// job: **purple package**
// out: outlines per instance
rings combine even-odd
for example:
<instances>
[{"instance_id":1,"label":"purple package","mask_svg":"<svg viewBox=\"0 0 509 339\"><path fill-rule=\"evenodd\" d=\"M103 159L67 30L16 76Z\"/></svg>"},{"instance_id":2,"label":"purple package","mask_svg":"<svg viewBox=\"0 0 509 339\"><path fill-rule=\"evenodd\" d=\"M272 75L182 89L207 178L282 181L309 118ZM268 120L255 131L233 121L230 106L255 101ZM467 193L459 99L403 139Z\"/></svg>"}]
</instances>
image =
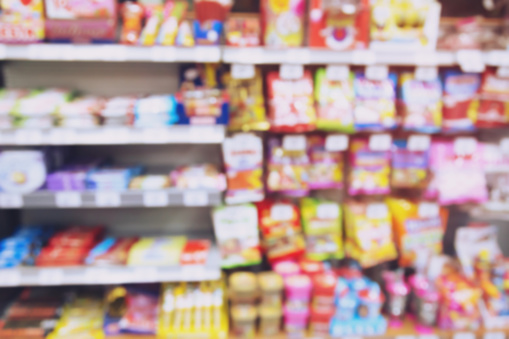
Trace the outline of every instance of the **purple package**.
<instances>
[{"instance_id":1,"label":"purple package","mask_svg":"<svg viewBox=\"0 0 509 339\"><path fill-rule=\"evenodd\" d=\"M86 189L85 183L85 179L87 175L88 169L86 170L63 170L52 173L47 177L47 189L54 191L70 190L74 190L81 191Z\"/></svg>"}]
</instances>

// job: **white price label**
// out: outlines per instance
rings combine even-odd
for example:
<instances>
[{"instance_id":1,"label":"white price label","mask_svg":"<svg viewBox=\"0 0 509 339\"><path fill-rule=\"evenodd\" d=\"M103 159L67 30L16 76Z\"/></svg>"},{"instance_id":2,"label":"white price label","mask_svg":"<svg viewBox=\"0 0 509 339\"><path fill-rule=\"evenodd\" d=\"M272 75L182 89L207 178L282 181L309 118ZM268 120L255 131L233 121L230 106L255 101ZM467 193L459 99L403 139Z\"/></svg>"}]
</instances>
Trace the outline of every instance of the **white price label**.
<instances>
[{"instance_id":1,"label":"white price label","mask_svg":"<svg viewBox=\"0 0 509 339\"><path fill-rule=\"evenodd\" d=\"M483 335L483 339L505 339L506 337L505 333L503 332L487 332Z\"/></svg>"},{"instance_id":2,"label":"white price label","mask_svg":"<svg viewBox=\"0 0 509 339\"><path fill-rule=\"evenodd\" d=\"M326 69L326 77L328 80L335 81L340 81L347 80L349 77L350 71L349 66L345 65L328 65Z\"/></svg>"},{"instance_id":3,"label":"white price label","mask_svg":"<svg viewBox=\"0 0 509 339\"><path fill-rule=\"evenodd\" d=\"M417 80L426 81L436 80L438 77L438 68L436 67L424 67L420 66L422 67L417 67L415 70L415 77Z\"/></svg>"},{"instance_id":4,"label":"white price label","mask_svg":"<svg viewBox=\"0 0 509 339\"><path fill-rule=\"evenodd\" d=\"M203 191L187 191L183 193L183 202L184 206L207 206L208 204L208 196L207 192Z\"/></svg>"},{"instance_id":5,"label":"white price label","mask_svg":"<svg viewBox=\"0 0 509 339\"><path fill-rule=\"evenodd\" d=\"M390 150L392 141L392 138L390 134L375 134L370 136L369 141L369 149L373 151L386 151Z\"/></svg>"},{"instance_id":6,"label":"white price label","mask_svg":"<svg viewBox=\"0 0 509 339\"><path fill-rule=\"evenodd\" d=\"M439 206L437 203L425 202L421 202L418 207L418 213L419 217L424 218L434 218L439 216Z\"/></svg>"},{"instance_id":7,"label":"white price label","mask_svg":"<svg viewBox=\"0 0 509 339\"><path fill-rule=\"evenodd\" d=\"M283 137L283 140L282 145L283 149L290 151L301 151L306 149L306 137L303 135L287 135Z\"/></svg>"},{"instance_id":8,"label":"white price label","mask_svg":"<svg viewBox=\"0 0 509 339\"><path fill-rule=\"evenodd\" d=\"M509 138L502 138L500 142L500 148L502 153L508 155L509 153Z\"/></svg>"},{"instance_id":9,"label":"white price label","mask_svg":"<svg viewBox=\"0 0 509 339\"><path fill-rule=\"evenodd\" d=\"M319 219L327 220L336 219L339 217L339 207L337 204L333 203L323 203L317 206L317 215Z\"/></svg>"},{"instance_id":10,"label":"white price label","mask_svg":"<svg viewBox=\"0 0 509 339\"><path fill-rule=\"evenodd\" d=\"M303 77L304 73L304 66L302 65L290 64L282 64L281 66L280 64L279 74L280 78L286 80L293 80L300 79Z\"/></svg>"},{"instance_id":11,"label":"white price label","mask_svg":"<svg viewBox=\"0 0 509 339\"><path fill-rule=\"evenodd\" d=\"M155 46L151 47L151 57L152 61L159 62L177 61L176 60L176 51L175 47L169 46Z\"/></svg>"},{"instance_id":12,"label":"white price label","mask_svg":"<svg viewBox=\"0 0 509 339\"><path fill-rule=\"evenodd\" d=\"M100 52L99 50L100 59L104 61L126 61L128 55L126 46L118 45L105 45L103 46L102 46Z\"/></svg>"},{"instance_id":13,"label":"white price label","mask_svg":"<svg viewBox=\"0 0 509 339\"><path fill-rule=\"evenodd\" d=\"M284 55L283 62L292 63L306 64L310 62L311 53L309 49L305 48L292 48L294 49L289 49L285 50Z\"/></svg>"},{"instance_id":14,"label":"white price label","mask_svg":"<svg viewBox=\"0 0 509 339\"><path fill-rule=\"evenodd\" d=\"M454 140L454 151L456 155L460 156L464 156L471 155L475 153L477 148L477 141L475 138L471 137L459 137Z\"/></svg>"},{"instance_id":15,"label":"white price label","mask_svg":"<svg viewBox=\"0 0 509 339\"><path fill-rule=\"evenodd\" d=\"M121 197L119 193L118 192L110 191L100 191L95 193L95 202L96 206L101 207L117 207L121 205Z\"/></svg>"},{"instance_id":16,"label":"white price label","mask_svg":"<svg viewBox=\"0 0 509 339\"><path fill-rule=\"evenodd\" d=\"M367 206L367 209L366 214L368 218L373 219L382 219L387 217L388 213L388 209L386 204L382 203L372 203Z\"/></svg>"},{"instance_id":17,"label":"white price label","mask_svg":"<svg viewBox=\"0 0 509 339\"><path fill-rule=\"evenodd\" d=\"M325 148L327 151L334 152L343 151L347 150L349 142L348 136L339 134L330 134L332 135L327 135L325 142Z\"/></svg>"},{"instance_id":18,"label":"white price label","mask_svg":"<svg viewBox=\"0 0 509 339\"><path fill-rule=\"evenodd\" d=\"M134 269L134 273L135 277L141 277L143 282L144 281L149 282L154 282L158 281L158 276L159 278L157 267L154 267L149 266L145 267L135 267Z\"/></svg>"},{"instance_id":19,"label":"white price label","mask_svg":"<svg viewBox=\"0 0 509 339\"><path fill-rule=\"evenodd\" d=\"M388 78L389 72L389 68L386 66L375 65L377 66L370 66L366 67L365 72L365 77L370 80L383 80Z\"/></svg>"},{"instance_id":20,"label":"white price label","mask_svg":"<svg viewBox=\"0 0 509 339\"><path fill-rule=\"evenodd\" d=\"M430 148L431 144L431 137L427 135L410 135L408 139L407 147L409 151L415 152L419 152L426 151Z\"/></svg>"},{"instance_id":21,"label":"white price label","mask_svg":"<svg viewBox=\"0 0 509 339\"><path fill-rule=\"evenodd\" d=\"M424 335L420 335L419 334L418 339L440 339L438 335L432 334L426 334Z\"/></svg>"},{"instance_id":22,"label":"white price label","mask_svg":"<svg viewBox=\"0 0 509 339\"><path fill-rule=\"evenodd\" d=\"M0 272L0 286L17 286L20 284L21 280L20 272L16 269L1 269Z\"/></svg>"},{"instance_id":23,"label":"white price label","mask_svg":"<svg viewBox=\"0 0 509 339\"><path fill-rule=\"evenodd\" d=\"M399 335L394 339L417 339L417 337L413 335Z\"/></svg>"},{"instance_id":24,"label":"white price label","mask_svg":"<svg viewBox=\"0 0 509 339\"><path fill-rule=\"evenodd\" d=\"M479 73L484 71L485 67L482 52L479 50L461 50L457 52L457 60L463 72L470 72Z\"/></svg>"},{"instance_id":25,"label":"white price label","mask_svg":"<svg viewBox=\"0 0 509 339\"><path fill-rule=\"evenodd\" d=\"M50 139L50 143L53 144L57 145L64 144L72 144L76 142L76 131L72 129L53 129L55 130L51 130L49 137Z\"/></svg>"},{"instance_id":26,"label":"white price label","mask_svg":"<svg viewBox=\"0 0 509 339\"><path fill-rule=\"evenodd\" d=\"M285 204L276 204L271 207L270 215L271 213L271 219L275 220L276 221L284 221L292 219L293 215L293 210L292 206Z\"/></svg>"},{"instance_id":27,"label":"white price label","mask_svg":"<svg viewBox=\"0 0 509 339\"><path fill-rule=\"evenodd\" d=\"M82 198L80 192L64 191L62 192L57 192L55 195L55 203L57 207L62 208L67 208L80 207L82 204Z\"/></svg>"},{"instance_id":28,"label":"white price label","mask_svg":"<svg viewBox=\"0 0 509 339\"><path fill-rule=\"evenodd\" d=\"M45 269L40 269L38 273L38 284L41 285L61 285L64 281L64 274L62 269L52 268L43 268Z\"/></svg>"},{"instance_id":29,"label":"white price label","mask_svg":"<svg viewBox=\"0 0 509 339\"><path fill-rule=\"evenodd\" d=\"M509 78L509 67L499 67L497 70L497 77L504 78Z\"/></svg>"},{"instance_id":30,"label":"white price label","mask_svg":"<svg viewBox=\"0 0 509 339\"><path fill-rule=\"evenodd\" d=\"M143 193L143 202L144 206L149 207L159 207L168 206L169 202L168 193L164 191L149 191Z\"/></svg>"},{"instance_id":31,"label":"white price label","mask_svg":"<svg viewBox=\"0 0 509 339\"><path fill-rule=\"evenodd\" d=\"M420 52L415 54L415 64L421 66L434 66L438 64L439 64L439 58L437 53L433 52Z\"/></svg>"},{"instance_id":32,"label":"white price label","mask_svg":"<svg viewBox=\"0 0 509 339\"><path fill-rule=\"evenodd\" d=\"M111 283L115 282L110 279L111 273L111 271L106 268L96 267L88 267L84 268L84 276L83 278L85 282L92 284L105 284Z\"/></svg>"},{"instance_id":33,"label":"white price label","mask_svg":"<svg viewBox=\"0 0 509 339\"><path fill-rule=\"evenodd\" d=\"M104 135L104 139L106 143L117 144L124 144L129 143L130 139L130 130L126 128L120 127L118 128L110 127L103 130Z\"/></svg>"},{"instance_id":34,"label":"white price label","mask_svg":"<svg viewBox=\"0 0 509 339\"><path fill-rule=\"evenodd\" d=\"M255 66L252 64L232 64L231 67L231 77L234 79L251 79L255 77Z\"/></svg>"},{"instance_id":35,"label":"white price label","mask_svg":"<svg viewBox=\"0 0 509 339\"><path fill-rule=\"evenodd\" d=\"M15 136L15 143L19 145L38 145L43 143L43 138L42 133L40 130L32 129L21 129L16 131Z\"/></svg>"},{"instance_id":36,"label":"white price label","mask_svg":"<svg viewBox=\"0 0 509 339\"><path fill-rule=\"evenodd\" d=\"M376 63L376 55L373 51L369 50L356 50L352 52L352 63L358 65L372 65Z\"/></svg>"},{"instance_id":37,"label":"white price label","mask_svg":"<svg viewBox=\"0 0 509 339\"><path fill-rule=\"evenodd\" d=\"M0 193L0 207L3 208L19 208L23 206L23 200L22 196L18 194L4 193Z\"/></svg>"},{"instance_id":38,"label":"white price label","mask_svg":"<svg viewBox=\"0 0 509 339\"><path fill-rule=\"evenodd\" d=\"M472 332L458 332L453 335L453 339L476 339L476 335Z\"/></svg>"},{"instance_id":39,"label":"white price label","mask_svg":"<svg viewBox=\"0 0 509 339\"><path fill-rule=\"evenodd\" d=\"M202 280L206 273L205 268L201 265L184 265L182 266L181 267L182 275L185 277L184 280Z\"/></svg>"},{"instance_id":40,"label":"white price label","mask_svg":"<svg viewBox=\"0 0 509 339\"><path fill-rule=\"evenodd\" d=\"M152 143L157 144L161 144L169 142L171 136L169 130L166 128L152 128L150 129L144 129L142 133L142 138L143 142L148 144Z\"/></svg>"}]
</instances>

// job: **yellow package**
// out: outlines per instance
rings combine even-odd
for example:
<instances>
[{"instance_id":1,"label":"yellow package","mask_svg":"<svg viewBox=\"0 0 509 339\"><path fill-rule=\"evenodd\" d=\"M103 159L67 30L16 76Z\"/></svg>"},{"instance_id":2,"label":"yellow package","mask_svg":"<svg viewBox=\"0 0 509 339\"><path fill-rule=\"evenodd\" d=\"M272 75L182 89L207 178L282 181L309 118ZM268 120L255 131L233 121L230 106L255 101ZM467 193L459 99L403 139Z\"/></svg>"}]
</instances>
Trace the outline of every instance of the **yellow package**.
<instances>
[{"instance_id":1,"label":"yellow package","mask_svg":"<svg viewBox=\"0 0 509 339\"><path fill-rule=\"evenodd\" d=\"M346 237L345 248L347 256L357 260L362 267L370 267L379 263L395 259L397 256L396 248L393 242L391 216L388 208L386 204L382 202L372 202L368 203L351 201L344 205Z\"/></svg>"},{"instance_id":2,"label":"yellow package","mask_svg":"<svg viewBox=\"0 0 509 339\"><path fill-rule=\"evenodd\" d=\"M128 254L127 265L144 266L170 266L179 264L181 252L187 241L186 236L162 236L160 237L144 237L132 246Z\"/></svg>"},{"instance_id":3,"label":"yellow package","mask_svg":"<svg viewBox=\"0 0 509 339\"><path fill-rule=\"evenodd\" d=\"M415 266L420 255L425 256L439 254L442 252L442 242L444 231L448 216L448 211L444 208L440 208L437 203L427 202L418 202L405 199L391 198L387 198L387 204L393 218L393 223L394 231L399 252L399 262L400 266Z\"/></svg>"}]
</instances>

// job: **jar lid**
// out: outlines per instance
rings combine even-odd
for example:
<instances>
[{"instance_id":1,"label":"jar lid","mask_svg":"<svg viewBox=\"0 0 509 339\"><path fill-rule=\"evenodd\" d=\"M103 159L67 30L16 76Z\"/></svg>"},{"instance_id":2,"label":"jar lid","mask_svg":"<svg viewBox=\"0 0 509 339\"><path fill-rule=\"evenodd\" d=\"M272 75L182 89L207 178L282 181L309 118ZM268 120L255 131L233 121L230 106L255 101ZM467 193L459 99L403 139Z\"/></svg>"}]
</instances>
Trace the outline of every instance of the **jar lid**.
<instances>
[{"instance_id":1,"label":"jar lid","mask_svg":"<svg viewBox=\"0 0 509 339\"><path fill-rule=\"evenodd\" d=\"M264 291L281 291L283 287L283 281L282 277L278 274L274 272L263 272L258 274L258 284L261 290Z\"/></svg>"},{"instance_id":2,"label":"jar lid","mask_svg":"<svg viewBox=\"0 0 509 339\"><path fill-rule=\"evenodd\" d=\"M232 274L229 278L229 284L230 288L234 291L243 292L247 292L256 291L257 287L257 283L255 274L248 272L237 272Z\"/></svg>"}]
</instances>

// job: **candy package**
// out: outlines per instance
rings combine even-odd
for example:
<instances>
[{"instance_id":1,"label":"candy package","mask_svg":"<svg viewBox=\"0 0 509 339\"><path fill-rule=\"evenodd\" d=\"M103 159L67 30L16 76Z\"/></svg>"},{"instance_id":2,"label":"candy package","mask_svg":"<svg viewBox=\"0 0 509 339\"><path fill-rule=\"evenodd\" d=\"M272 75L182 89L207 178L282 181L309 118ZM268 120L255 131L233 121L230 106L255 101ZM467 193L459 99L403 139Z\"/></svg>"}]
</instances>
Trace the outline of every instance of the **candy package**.
<instances>
[{"instance_id":1,"label":"candy package","mask_svg":"<svg viewBox=\"0 0 509 339\"><path fill-rule=\"evenodd\" d=\"M481 78L479 74L471 73L463 73L456 71L449 71L444 74L444 84L443 88L444 92L443 123L443 129L447 131L466 131L474 129L477 118L477 114L479 107L478 94L481 84Z\"/></svg>"},{"instance_id":2,"label":"candy package","mask_svg":"<svg viewBox=\"0 0 509 339\"><path fill-rule=\"evenodd\" d=\"M226 44L230 46L245 47L260 46L260 33L261 27L258 18L243 18L229 17L225 25L225 32Z\"/></svg>"},{"instance_id":3,"label":"candy package","mask_svg":"<svg viewBox=\"0 0 509 339\"><path fill-rule=\"evenodd\" d=\"M150 127L157 127L170 125L176 123L178 119L176 108L176 98L172 95L151 95L146 97L140 98L136 101L134 108L134 125L137 127L141 127L145 128Z\"/></svg>"},{"instance_id":4,"label":"candy package","mask_svg":"<svg viewBox=\"0 0 509 339\"><path fill-rule=\"evenodd\" d=\"M203 189L224 191L226 188L226 180L224 175L218 171L217 167L211 164L203 164L205 165L185 166L181 167L172 171L170 174L173 186L174 186L180 189Z\"/></svg>"},{"instance_id":5,"label":"candy package","mask_svg":"<svg viewBox=\"0 0 509 339\"><path fill-rule=\"evenodd\" d=\"M58 108L56 113L55 124L56 126L73 128L93 128L101 124L100 113L104 105L104 99L93 96L84 96L62 104Z\"/></svg>"},{"instance_id":6,"label":"candy package","mask_svg":"<svg viewBox=\"0 0 509 339\"><path fill-rule=\"evenodd\" d=\"M178 265L181 252L185 245L187 240L185 236L160 236L158 237L145 237L141 238L130 248L127 260L127 265L132 266L173 266Z\"/></svg>"},{"instance_id":7,"label":"candy package","mask_svg":"<svg viewBox=\"0 0 509 339\"><path fill-rule=\"evenodd\" d=\"M226 169L227 189L225 200L228 204L234 203L253 202L263 200L264 196L264 186L262 178L263 172L263 147L261 138L255 134L243 133L239 133L225 139L223 146L224 161Z\"/></svg>"},{"instance_id":8,"label":"candy package","mask_svg":"<svg viewBox=\"0 0 509 339\"><path fill-rule=\"evenodd\" d=\"M180 1L173 1L169 2L166 2L164 9L164 18L162 23L158 34L156 44L166 46L171 46L175 45L179 27L183 20L187 10L188 2Z\"/></svg>"},{"instance_id":9,"label":"candy package","mask_svg":"<svg viewBox=\"0 0 509 339\"><path fill-rule=\"evenodd\" d=\"M402 267L414 267L421 256L441 254L442 250L442 241L447 221L448 210L444 208L440 208L437 203L424 201L414 201L401 198L387 198L387 204L393 219L393 223L399 254L399 265Z\"/></svg>"},{"instance_id":10,"label":"candy package","mask_svg":"<svg viewBox=\"0 0 509 339\"><path fill-rule=\"evenodd\" d=\"M220 207L215 208L213 212L213 219L215 236L221 253L222 261L221 266L225 269L259 264L262 261L260 248L258 226L258 214L255 206L250 204Z\"/></svg>"},{"instance_id":11,"label":"candy package","mask_svg":"<svg viewBox=\"0 0 509 339\"><path fill-rule=\"evenodd\" d=\"M351 201L344 205L346 238L345 245L346 255L356 260L364 267L370 267L382 262L393 260L398 256L393 241L391 215L387 205L380 202L371 202L367 203Z\"/></svg>"},{"instance_id":12,"label":"candy package","mask_svg":"<svg viewBox=\"0 0 509 339\"><path fill-rule=\"evenodd\" d=\"M368 140L364 138L362 139L354 139L350 142L349 161L350 166L348 176L348 193L351 195L362 195L360 194L373 195L386 194L390 193L390 151L374 151L370 149L370 144Z\"/></svg>"},{"instance_id":13,"label":"candy package","mask_svg":"<svg viewBox=\"0 0 509 339\"><path fill-rule=\"evenodd\" d=\"M263 247L270 262L280 261L286 259L291 259L298 258L304 254L305 250L305 240L301 229L299 208L291 202L285 200L280 201L265 200L257 204Z\"/></svg>"},{"instance_id":14,"label":"candy package","mask_svg":"<svg viewBox=\"0 0 509 339\"><path fill-rule=\"evenodd\" d=\"M123 333L150 334L155 334L157 327L157 314L159 302L158 293L148 288L146 289L142 287L129 287L125 298L127 307L125 313L118 324Z\"/></svg>"},{"instance_id":15,"label":"candy package","mask_svg":"<svg viewBox=\"0 0 509 339\"><path fill-rule=\"evenodd\" d=\"M404 73L399 76L400 102L399 106L401 123L400 124L404 130L408 130L426 133L434 133L440 131L442 124L442 86L439 79L429 80L416 80L414 73Z\"/></svg>"},{"instance_id":16,"label":"candy package","mask_svg":"<svg viewBox=\"0 0 509 339\"><path fill-rule=\"evenodd\" d=\"M315 99L317 103L317 113L316 128L322 130L335 130L350 133L354 132L354 94L353 81L354 77L352 72L345 80L334 81L327 78L326 69L321 68L316 71L315 78Z\"/></svg>"},{"instance_id":17,"label":"candy package","mask_svg":"<svg viewBox=\"0 0 509 339\"><path fill-rule=\"evenodd\" d=\"M418 151L411 151L408 147L408 141L404 140L395 140L393 143L392 162L391 177L391 187L394 189L422 189L426 188L430 180L429 165L429 157L428 150Z\"/></svg>"},{"instance_id":18,"label":"candy package","mask_svg":"<svg viewBox=\"0 0 509 339\"><path fill-rule=\"evenodd\" d=\"M122 19L122 26L120 38L120 42L124 44L137 44L142 30L142 21L145 15L145 11L141 4L133 1L125 1L121 6L120 12Z\"/></svg>"},{"instance_id":19,"label":"candy package","mask_svg":"<svg viewBox=\"0 0 509 339\"><path fill-rule=\"evenodd\" d=\"M323 136L314 135L312 136L308 136L307 143L310 163L308 172L309 178L309 188L312 189L330 189L328 188L341 189L344 185L343 181L344 161L344 152L340 151L330 151L326 149L326 140Z\"/></svg>"},{"instance_id":20,"label":"candy package","mask_svg":"<svg viewBox=\"0 0 509 339\"><path fill-rule=\"evenodd\" d=\"M306 4L304 0L261 0L261 12L263 29L263 42L265 46L272 47L301 47L304 37L304 15Z\"/></svg>"},{"instance_id":21,"label":"candy package","mask_svg":"<svg viewBox=\"0 0 509 339\"><path fill-rule=\"evenodd\" d=\"M342 219L340 206L337 203L310 198L303 198L300 203L302 224L306 240L306 257L316 260L324 260L332 258L340 259L344 257L344 252L342 240L342 234L341 223Z\"/></svg>"},{"instance_id":22,"label":"candy package","mask_svg":"<svg viewBox=\"0 0 509 339\"><path fill-rule=\"evenodd\" d=\"M486 127L502 127L509 124L509 78L503 78L498 76L492 71L486 71L483 75L482 83L480 91L480 101L477 118L476 126L481 128Z\"/></svg>"},{"instance_id":23,"label":"candy package","mask_svg":"<svg viewBox=\"0 0 509 339\"><path fill-rule=\"evenodd\" d=\"M291 80L281 79L277 72L270 72L267 76L269 104L269 117L271 130L278 132L302 132L315 129L316 120L316 116L313 99L313 83L311 73L305 70L304 75L301 79Z\"/></svg>"},{"instance_id":24,"label":"candy package","mask_svg":"<svg viewBox=\"0 0 509 339\"><path fill-rule=\"evenodd\" d=\"M363 74L356 74L354 79L355 105L354 113L355 127L358 130L381 130L392 129L396 127L396 82L396 74L390 73L388 78L383 80L373 80L367 79Z\"/></svg>"}]
</instances>

